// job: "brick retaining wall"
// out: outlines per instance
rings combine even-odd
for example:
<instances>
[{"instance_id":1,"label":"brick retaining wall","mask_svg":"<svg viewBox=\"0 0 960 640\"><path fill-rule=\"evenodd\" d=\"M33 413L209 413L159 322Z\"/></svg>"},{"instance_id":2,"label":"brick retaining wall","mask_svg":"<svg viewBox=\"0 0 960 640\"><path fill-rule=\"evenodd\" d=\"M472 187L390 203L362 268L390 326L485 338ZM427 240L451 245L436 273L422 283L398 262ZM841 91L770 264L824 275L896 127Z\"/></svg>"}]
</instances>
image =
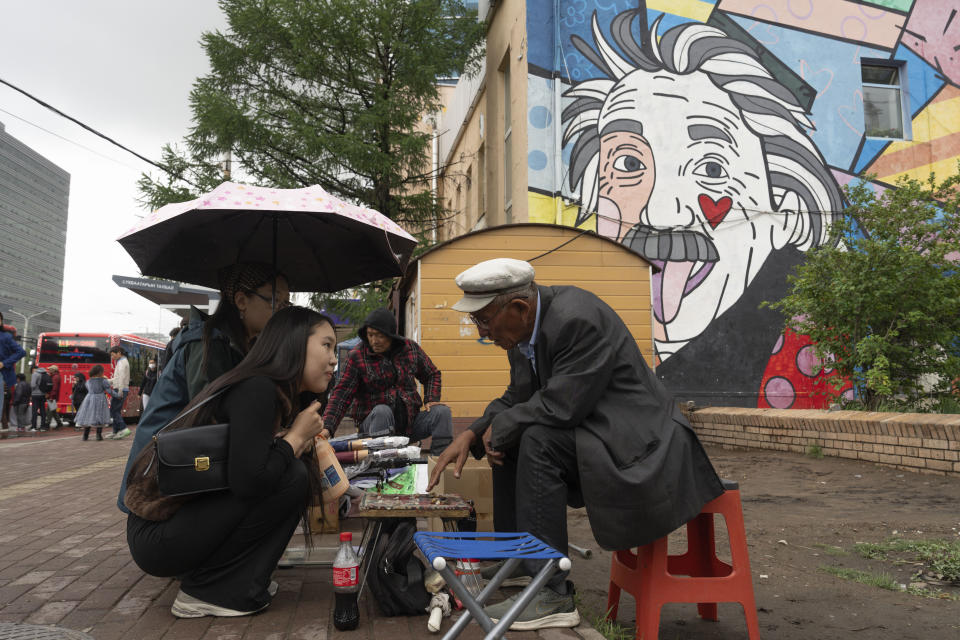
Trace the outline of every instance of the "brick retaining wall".
<instances>
[{"instance_id":1,"label":"brick retaining wall","mask_svg":"<svg viewBox=\"0 0 960 640\"><path fill-rule=\"evenodd\" d=\"M960 414L915 414L848 411L754 409L712 407L685 412L702 442L715 444L728 448L754 448L806 453L812 445L820 446L823 455L862 460L921 473L960 476Z\"/></svg>"}]
</instances>

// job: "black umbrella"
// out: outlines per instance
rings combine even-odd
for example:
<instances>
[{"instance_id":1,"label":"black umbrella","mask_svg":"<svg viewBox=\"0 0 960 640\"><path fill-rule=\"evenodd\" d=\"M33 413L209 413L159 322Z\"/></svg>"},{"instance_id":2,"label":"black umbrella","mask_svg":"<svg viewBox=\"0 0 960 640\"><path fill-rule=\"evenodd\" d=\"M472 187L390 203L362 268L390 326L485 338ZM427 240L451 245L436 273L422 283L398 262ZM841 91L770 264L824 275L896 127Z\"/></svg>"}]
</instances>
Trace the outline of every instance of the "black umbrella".
<instances>
[{"instance_id":1,"label":"black umbrella","mask_svg":"<svg viewBox=\"0 0 960 640\"><path fill-rule=\"evenodd\" d=\"M260 262L272 264L287 277L291 291L331 292L383 278L401 275L417 241L394 222L376 211L345 202L314 186L298 189L274 189L226 182L194 201L165 205L117 239L137 264L143 274L218 288L217 272L223 267L240 262Z\"/></svg>"}]
</instances>

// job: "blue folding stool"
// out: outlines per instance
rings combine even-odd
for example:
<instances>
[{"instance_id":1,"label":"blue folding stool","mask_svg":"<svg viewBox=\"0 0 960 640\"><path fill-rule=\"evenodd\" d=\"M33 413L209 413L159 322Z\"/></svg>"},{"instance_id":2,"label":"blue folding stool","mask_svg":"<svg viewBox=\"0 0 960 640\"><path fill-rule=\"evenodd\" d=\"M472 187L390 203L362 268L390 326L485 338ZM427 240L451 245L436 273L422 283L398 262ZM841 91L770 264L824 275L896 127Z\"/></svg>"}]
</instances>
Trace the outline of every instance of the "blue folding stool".
<instances>
[{"instance_id":1,"label":"blue folding stool","mask_svg":"<svg viewBox=\"0 0 960 640\"><path fill-rule=\"evenodd\" d=\"M415 542L428 561L443 577L463 603L467 610L444 636L442 640L451 640L460 634L473 616L486 632L485 640L501 638L535 595L547 582L557 569L565 571L570 569L571 563L569 559L530 534L522 533L460 532L418 532L413 535ZM523 559L546 559L546 563L525 589L521 592L513 607L495 624L482 609L487 599L514 570ZM506 560L503 566L475 598L447 564L446 558Z\"/></svg>"}]
</instances>

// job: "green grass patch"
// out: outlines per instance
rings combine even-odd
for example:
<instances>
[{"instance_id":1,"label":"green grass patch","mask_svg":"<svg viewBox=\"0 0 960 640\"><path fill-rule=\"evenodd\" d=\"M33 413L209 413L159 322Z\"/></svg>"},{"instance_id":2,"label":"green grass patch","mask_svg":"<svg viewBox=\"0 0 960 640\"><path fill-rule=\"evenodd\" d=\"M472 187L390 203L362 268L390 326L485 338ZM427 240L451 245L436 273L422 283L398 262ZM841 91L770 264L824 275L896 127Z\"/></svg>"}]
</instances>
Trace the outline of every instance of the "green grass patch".
<instances>
[{"instance_id":1,"label":"green grass patch","mask_svg":"<svg viewBox=\"0 0 960 640\"><path fill-rule=\"evenodd\" d=\"M928 587L921 587L907 586L909 587L905 590L912 595L928 598L937 599L951 600L953 601L960 600L960 596L942 591L944 590Z\"/></svg>"},{"instance_id":2,"label":"green grass patch","mask_svg":"<svg viewBox=\"0 0 960 640\"><path fill-rule=\"evenodd\" d=\"M635 637L635 632L613 621L608 620L604 615L595 615L591 617L591 622L595 630L608 640L630 640Z\"/></svg>"},{"instance_id":3,"label":"green grass patch","mask_svg":"<svg viewBox=\"0 0 960 640\"><path fill-rule=\"evenodd\" d=\"M893 591L900 591L899 585L890 574L884 573L876 573L853 569L821 565L820 569L837 577L867 585Z\"/></svg>"},{"instance_id":4,"label":"green grass patch","mask_svg":"<svg viewBox=\"0 0 960 640\"><path fill-rule=\"evenodd\" d=\"M935 576L939 580L954 583L960 583L960 541L936 540L911 540L899 538L893 538L881 543L859 543L854 545L854 551L864 558L875 559L889 559L891 554L907 554L913 561L922 562L927 571Z\"/></svg>"},{"instance_id":5,"label":"green grass patch","mask_svg":"<svg viewBox=\"0 0 960 640\"><path fill-rule=\"evenodd\" d=\"M823 451L821 446L817 444L812 444L807 447L806 453L808 457L819 459L824 457Z\"/></svg>"},{"instance_id":6,"label":"green grass patch","mask_svg":"<svg viewBox=\"0 0 960 640\"><path fill-rule=\"evenodd\" d=\"M575 592L574 597L575 605L591 623L595 630L599 633L607 640L630 640L635 637L635 633L630 629L616 622L607 619L606 613L597 613L589 608L584 606L579 594Z\"/></svg>"},{"instance_id":7,"label":"green grass patch","mask_svg":"<svg viewBox=\"0 0 960 640\"><path fill-rule=\"evenodd\" d=\"M923 586L924 587L910 585L903 589L892 576L886 573L877 573L840 567L821 565L820 570L840 578L857 582L863 584L893 591L904 591L910 595L934 599L940 599L956 601L960 600L960 596L939 589Z\"/></svg>"}]
</instances>

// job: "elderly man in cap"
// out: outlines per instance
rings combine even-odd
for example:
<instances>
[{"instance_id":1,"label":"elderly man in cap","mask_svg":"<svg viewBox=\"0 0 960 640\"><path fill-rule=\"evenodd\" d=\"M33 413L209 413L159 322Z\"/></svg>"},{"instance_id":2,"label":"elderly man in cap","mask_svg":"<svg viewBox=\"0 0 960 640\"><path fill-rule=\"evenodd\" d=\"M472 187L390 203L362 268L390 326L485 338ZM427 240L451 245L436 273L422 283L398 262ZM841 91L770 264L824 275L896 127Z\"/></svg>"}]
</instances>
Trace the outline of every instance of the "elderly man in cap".
<instances>
[{"instance_id":1,"label":"elderly man in cap","mask_svg":"<svg viewBox=\"0 0 960 640\"><path fill-rule=\"evenodd\" d=\"M351 350L338 382L329 399L323 418L327 437L332 436L352 401L353 413L361 435L385 435L394 433L409 436L412 441L419 441L431 436L431 452L436 455L444 451L452 439L452 415L449 408L441 403L441 373L417 343L398 334L394 315L387 309L377 309L370 313L358 331L361 343ZM424 398L420 397L416 385L417 379L423 384Z\"/></svg>"},{"instance_id":2,"label":"elderly man in cap","mask_svg":"<svg viewBox=\"0 0 960 640\"><path fill-rule=\"evenodd\" d=\"M480 418L455 439L440 458L430 478L430 488L436 485L445 466L452 463L458 478L468 453L487 458L493 468L494 524L497 531L527 531L563 553L567 548L566 506L585 507L595 538L604 549L617 550L644 545L665 535L695 517L705 503L723 493L722 485L694 432L647 365L632 335L614 310L590 292L571 286L537 286L532 265L523 261L501 258L480 263L458 275L455 281L465 294L452 308L469 313L480 335L507 351L511 379L504 394L490 403ZM580 621L565 572L557 572L510 628L516 630L575 626ZM515 585L539 569L543 561L525 561L512 579ZM492 619L498 620L513 603L509 601L485 608Z\"/></svg>"}]
</instances>

